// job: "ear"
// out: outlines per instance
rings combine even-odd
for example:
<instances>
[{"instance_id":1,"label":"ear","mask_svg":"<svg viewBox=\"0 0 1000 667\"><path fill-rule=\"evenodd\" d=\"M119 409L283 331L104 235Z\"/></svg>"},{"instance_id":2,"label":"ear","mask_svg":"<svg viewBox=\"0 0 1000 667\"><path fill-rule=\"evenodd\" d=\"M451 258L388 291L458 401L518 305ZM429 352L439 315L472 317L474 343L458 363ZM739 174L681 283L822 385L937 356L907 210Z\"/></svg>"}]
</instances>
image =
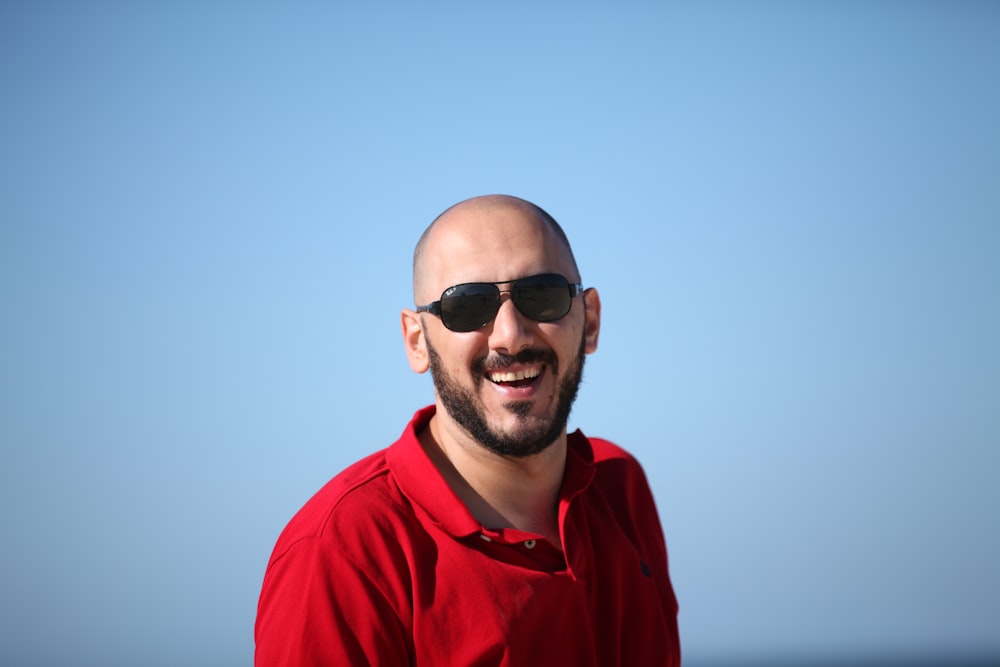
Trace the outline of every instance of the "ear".
<instances>
[{"instance_id":1,"label":"ear","mask_svg":"<svg viewBox=\"0 0 1000 667\"><path fill-rule=\"evenodd\" d=\"M585 354L593 354L597 349L600 329L601 309L601 304L599 295L596 288L588 288L583 293L585 318L584 331L585 343L584 348Z\"/></svg>"},{"instance_id":2,"label":"ear","mask_svg":"<svg viewBox=\"0 0 1000 667\"><path fill-rule=\"evenodd\" d=\"M412 310L404 309L401 313L401 325L405 350L412 370L417 373L425 373L429 367L429 361L421 319L419 314Z\"/></svg>"}]
</instances>

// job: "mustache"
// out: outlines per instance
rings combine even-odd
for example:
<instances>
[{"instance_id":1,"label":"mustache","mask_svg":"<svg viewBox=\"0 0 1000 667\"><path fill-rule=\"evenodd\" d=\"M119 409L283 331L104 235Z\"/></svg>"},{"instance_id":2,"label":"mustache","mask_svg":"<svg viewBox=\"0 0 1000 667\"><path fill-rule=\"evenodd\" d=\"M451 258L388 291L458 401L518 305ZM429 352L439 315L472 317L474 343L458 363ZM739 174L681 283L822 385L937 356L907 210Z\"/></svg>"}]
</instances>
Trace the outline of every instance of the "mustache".
<instances>
[{"instance_id":1,"label":"mustache","mask_svg":"<svg viewBox=\"0 0 1000 667\"><path fill-rule=\"evenodd\" d=\"M473 363L473 369L478 373L483 373L504 370L516 364L524 364L543 363L554 367L557 362L556 354L550 349L525 349L514 355L510 355L502 353L494 353Z\"/></svg>"}]
</instances>

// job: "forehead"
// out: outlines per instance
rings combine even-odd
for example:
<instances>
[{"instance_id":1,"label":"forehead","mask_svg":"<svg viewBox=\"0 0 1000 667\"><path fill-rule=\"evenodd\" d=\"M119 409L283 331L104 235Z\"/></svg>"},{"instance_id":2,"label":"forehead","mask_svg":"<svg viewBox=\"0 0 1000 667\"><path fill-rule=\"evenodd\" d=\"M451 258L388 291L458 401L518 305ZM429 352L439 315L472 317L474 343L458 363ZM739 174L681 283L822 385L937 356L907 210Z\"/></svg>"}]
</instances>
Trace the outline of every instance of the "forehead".
<instances>
[{"instance_id":1,"label":"forehead","mask_svg":"<svg viewBox=\"0 0 1000 667\"><path fill-rule=\"evenodd\" d=\"M543 272L560 273L571 278L572 264L565 246L551 227L536 211L527 207L507 206L470 206L450 213L439 221L428 240L422 269L427 287L432 293L439 293L449 286L466 282L495 282L515 279Z\"/></svg>"}]
</instances>

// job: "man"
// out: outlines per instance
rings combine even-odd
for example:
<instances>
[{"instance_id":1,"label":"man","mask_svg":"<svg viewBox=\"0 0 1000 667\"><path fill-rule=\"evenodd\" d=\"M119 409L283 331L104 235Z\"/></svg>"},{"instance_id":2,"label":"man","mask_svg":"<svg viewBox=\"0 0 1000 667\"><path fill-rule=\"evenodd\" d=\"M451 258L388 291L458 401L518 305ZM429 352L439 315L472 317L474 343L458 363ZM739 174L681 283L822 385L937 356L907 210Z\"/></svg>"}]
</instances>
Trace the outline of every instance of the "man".
<instances>
[{"instance_id":1,"label":"man","mask_svg":"<svg viewBox=\"0 0 1000 667\"><path fill-rule=\"evenodd\" d=\"M414 257L414 309L401 312L402 335L411 368L419 373L431 370L436 403L418 411L396 444L349 467L311 498L281 534L265 574L256 623L256 665L545 665L680 665L677 608L668 573L666 550L653 499L642 470L632 457L609 442L566 432L567 419L581 379L585 355L597 350L601 305L596 289L583 289L573 254L561 228L547 213L529 202L506 196L487 196L460 202L438 217L419 240Z\"/></svg>"}]
</instances>

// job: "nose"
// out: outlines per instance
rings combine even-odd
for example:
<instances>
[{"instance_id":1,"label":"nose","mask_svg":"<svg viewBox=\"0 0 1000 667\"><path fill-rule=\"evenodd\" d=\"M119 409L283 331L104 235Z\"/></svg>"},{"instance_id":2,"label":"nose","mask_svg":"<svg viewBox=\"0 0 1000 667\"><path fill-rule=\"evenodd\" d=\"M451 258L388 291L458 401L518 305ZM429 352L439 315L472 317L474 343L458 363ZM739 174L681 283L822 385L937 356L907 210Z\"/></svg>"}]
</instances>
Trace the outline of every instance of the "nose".
<instances>
[{"instance_id":1,"label":"nose","mask_svg":"<svg viewBox=\"0 0 1000 667\"><path fill-rule=\"evenodd\" d=\"M513 355L531 345L533 336L531 324L518 310L507 292L501 292L501 305L493 322L489 337L489 342L491 349Z\"/></svg>"}]
</instances>

